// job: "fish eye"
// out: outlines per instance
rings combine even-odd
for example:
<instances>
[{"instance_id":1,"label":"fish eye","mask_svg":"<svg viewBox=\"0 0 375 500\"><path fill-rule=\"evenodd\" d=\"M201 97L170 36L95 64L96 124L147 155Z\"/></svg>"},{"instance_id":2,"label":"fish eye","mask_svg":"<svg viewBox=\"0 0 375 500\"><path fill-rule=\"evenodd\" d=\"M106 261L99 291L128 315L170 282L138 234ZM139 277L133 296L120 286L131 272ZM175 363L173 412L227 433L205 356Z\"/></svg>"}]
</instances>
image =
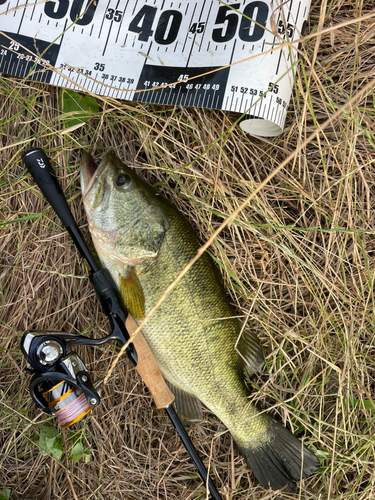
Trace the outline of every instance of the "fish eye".
<instances>
[{"instance_id":1,"label":"fish eye","mask_svg":"<svg viewBox=\"0 0 375 500\"><path fill-rule=\"evenodd\" d=\"M117 176L116 181L116 185L120 187L123 187L128 188L131 184L132 181L130 176L128 174L124 173L121 173Z\"/></svg>"}]
</instances>

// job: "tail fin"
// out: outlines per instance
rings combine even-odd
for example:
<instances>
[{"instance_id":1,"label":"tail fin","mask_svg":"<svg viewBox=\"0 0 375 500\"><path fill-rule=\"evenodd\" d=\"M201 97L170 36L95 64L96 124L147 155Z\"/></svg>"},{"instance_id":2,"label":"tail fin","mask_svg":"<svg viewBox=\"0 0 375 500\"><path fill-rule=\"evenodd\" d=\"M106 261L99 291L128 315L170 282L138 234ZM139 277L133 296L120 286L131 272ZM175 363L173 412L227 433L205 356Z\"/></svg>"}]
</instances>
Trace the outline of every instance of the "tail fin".
<instances>
[{"instance_id":1,"label":"tail fin","mask_svg":"<svg viewBox=\"0 0 375 500\"><path fill-rule=\"evenodd\" d=\"M296 492L296 481L307 477L315 472L320 465L318 460L293 434L280 424L270 418L267 428L266 439L259 443L252 443L248 446L239 446L240 451L262 487L267 489L271 487L273 490L281 489L285 492L292 493Z\"/></svg>"}]
</instances>

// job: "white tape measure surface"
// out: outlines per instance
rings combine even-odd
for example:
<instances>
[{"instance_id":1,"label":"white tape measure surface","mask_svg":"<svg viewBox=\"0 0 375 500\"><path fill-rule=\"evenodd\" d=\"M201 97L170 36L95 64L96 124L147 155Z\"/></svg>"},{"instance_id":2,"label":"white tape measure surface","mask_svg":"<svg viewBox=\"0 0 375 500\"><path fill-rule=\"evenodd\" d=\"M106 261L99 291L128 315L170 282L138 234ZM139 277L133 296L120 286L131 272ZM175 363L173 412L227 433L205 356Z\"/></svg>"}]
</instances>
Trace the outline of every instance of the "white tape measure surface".
<instances>
[{"instance_id":1,"label":"white tape measure surface","mask_svg":"<svg viewBox=\"0 0 375 500\"><path fill-rule=\"evenodd\" d=\"M28 0L23 4L18 0L0 0L0 71L6 74L32 79L55 85L117 98L150 103L220 109L250 114L255 120L242 121L241 127L255 135L274 136L282 131L293 85L294 65L297 58L297 50L288 48L278 49L281 43L298 39L310 8L310 0L270 1L255 1L243 0L229 4L216 0L195 1L153 0L52 0L46 1Z\"/></svg>"}]
</instances>

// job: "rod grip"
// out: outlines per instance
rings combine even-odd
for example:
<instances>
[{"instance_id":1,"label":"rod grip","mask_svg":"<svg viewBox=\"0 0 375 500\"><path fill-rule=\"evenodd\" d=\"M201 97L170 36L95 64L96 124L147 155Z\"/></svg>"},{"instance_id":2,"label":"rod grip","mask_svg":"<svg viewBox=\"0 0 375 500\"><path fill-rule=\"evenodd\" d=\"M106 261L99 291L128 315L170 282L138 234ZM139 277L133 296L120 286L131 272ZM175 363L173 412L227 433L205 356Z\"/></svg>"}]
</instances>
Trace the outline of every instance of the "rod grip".
<instances>
[{"instance_id":1,"label":"rod grip","mask_svg":"<svg viewBox=\"0 0 375 500\"><path fill-rule=\"evenodd\" d=\"M47 200L61 220L65 228L75 225L75 221L68 205L65 197L56 178L55 174L48 158L43 150L39 148L35 148L26 151L23 155L22 158L24 164Z\"/></svg>"},{"instance_id":2,"label":"rod grip","mask_svg":"<svg viewBox=\"0 0 375 500\"><path fill-rule=\"evenodd\" d=\"M154 399L157 408L159 409L167 407L174 401L174 397L167 385L152 353L148 345L141 332L136 335L133 341L134 346L137 352L138 360L136 367L136 369L150 391ZM135 321L129 315L126 321L126 326L130 335L133 334L137 327Z\"/></svg>"}]
</instances>

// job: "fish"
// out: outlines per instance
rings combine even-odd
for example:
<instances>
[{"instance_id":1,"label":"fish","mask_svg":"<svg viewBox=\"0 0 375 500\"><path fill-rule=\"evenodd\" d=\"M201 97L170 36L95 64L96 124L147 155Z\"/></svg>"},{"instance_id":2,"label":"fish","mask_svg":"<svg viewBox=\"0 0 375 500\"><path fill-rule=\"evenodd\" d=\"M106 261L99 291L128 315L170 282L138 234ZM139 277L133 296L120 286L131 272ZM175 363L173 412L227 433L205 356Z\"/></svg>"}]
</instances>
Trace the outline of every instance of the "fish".
<instances>
[{"instance_id":1,"label":"fish","mask_svg":"<svg viewBox=\"0 0 375 500\"><path fill-rule=\"evenodd\" d=\"M218 269L208 253L204 252L143 326L142 332L175 398L176 411L185 425L197 423L203 420L202 404L218 417L230 432L240 452L262 487L291 493L296 492L296 482L314 473L320 465L316 456L287 429L268 414L249 402L250 393L244 381L244 375L253 376L262 372L264 361L262 346L251 328L244 328L227 298ZM162 295L167 287L196 254L201 245L192 227L179 211L110 151L97 166L90 154L84 153L81 160L81 186L83 202L93 243L102 265L108 269L117 286L124 306L139 324Z\"/></svg>"}]
</instances>

